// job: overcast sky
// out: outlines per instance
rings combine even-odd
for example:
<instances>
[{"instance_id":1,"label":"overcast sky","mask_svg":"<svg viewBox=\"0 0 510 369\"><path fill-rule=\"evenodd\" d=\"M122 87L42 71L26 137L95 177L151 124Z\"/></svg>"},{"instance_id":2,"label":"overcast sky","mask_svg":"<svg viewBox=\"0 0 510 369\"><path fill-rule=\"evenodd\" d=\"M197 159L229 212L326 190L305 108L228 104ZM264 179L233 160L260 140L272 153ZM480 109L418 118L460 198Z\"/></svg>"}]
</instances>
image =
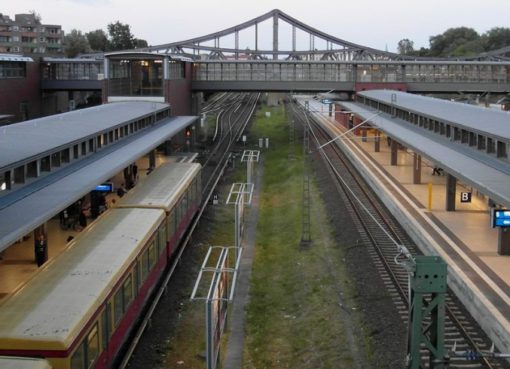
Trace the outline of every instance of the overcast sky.
<instances>
[{"instance_id":1,"label":"overcast sky","mask_svg":"<svg viewBox=\"0 0 510 369\"><path fill-rule=\"evenodd\" d=\"M132 34L138 38L145 39L152 46L201 36L239 24L276 8L311 26L338 38L377 49L395 51L399 40L407 37L414 42L415 49L429 46L429 36L443 33L447 28L463 26L471 27L481 34L494 27L509 27L510 0L369 0L355 1L329 0L315 1L293 0L218 0L12 0L3 0L0 12L13 18L15 13L26 13L33 9L42 16L42 24L59 24L67 32L75 28L85 33L100 28L106 31L108 23L119 21L130 25ZM271 48L270 29L271 25L267 23L259 28L259 48ZM290 30L281 25L281 44L290 44ZM250 34L241 35L241 47L253 47L249 44L254 37ZM309 43L305 36L298 35L299 43L305 45Z\"/></svg>"}]
</instances>

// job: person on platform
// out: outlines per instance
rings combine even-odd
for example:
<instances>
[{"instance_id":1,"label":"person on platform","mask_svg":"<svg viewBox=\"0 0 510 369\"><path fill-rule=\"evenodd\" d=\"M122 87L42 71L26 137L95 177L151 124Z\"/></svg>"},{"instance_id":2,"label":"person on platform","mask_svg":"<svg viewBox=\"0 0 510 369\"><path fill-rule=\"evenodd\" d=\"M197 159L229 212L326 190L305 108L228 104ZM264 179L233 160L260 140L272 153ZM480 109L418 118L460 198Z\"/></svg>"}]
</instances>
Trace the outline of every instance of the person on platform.
<instances>
[{"instance_id":1,"label":"person on platform","mask_svg":"<svg viewBox=\"0 0 510 369\"><path fill-rule=\"evenodd\" d=\"M47 251L47 243L45 238L43 234L40 234L38 238L35 242L35 256L36 262L38 266L39 267L44 264L47 258L46 259Z\"/></svg>"},{"instance_id":2,"label":"person on platform","mask_svg":"<svg viewBox=\"0 0 510 369\"><path fill-rule=\"evenodd\" d=\"M80 214L78 219L80 230L83 230L87 225L87 218L85 214L85 213L84 209Z\"/></svg>"}]
</instances>

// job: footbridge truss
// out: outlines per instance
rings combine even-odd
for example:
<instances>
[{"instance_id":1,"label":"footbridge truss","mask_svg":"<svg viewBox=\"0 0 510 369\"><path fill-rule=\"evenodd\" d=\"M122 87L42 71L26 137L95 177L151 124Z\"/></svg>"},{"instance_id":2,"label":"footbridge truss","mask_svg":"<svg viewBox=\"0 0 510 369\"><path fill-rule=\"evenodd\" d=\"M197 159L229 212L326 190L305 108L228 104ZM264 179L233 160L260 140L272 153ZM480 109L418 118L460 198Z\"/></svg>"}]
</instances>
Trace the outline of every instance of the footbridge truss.
<instances>
[{"instance_id":1,"label":"footbridge truss","mask_svg":"<svg viewBox=\"0 0 510 369\"><path fill-rule=\"evenodd\" d=\"M304 23L277 9L275 9L267 13L235 26L207 35L183 41L153 46L143 49L145 51L162 53L183 54L194 59L221 60L266 60L270 59L310 61L314 60L347 61L389 61L425 59L388 52L356 44L325 33ZM260 25L265 22L272 22L272 49L259 48ZM510 47L486 53L469 59L491 61L502 60L510 61ZM240 34L244 38L247 34L252 38L250 42L251 47L240 46ZM285 39L281 36L282 23L291 30ZM308 42L297 42L297 31L308 38ZM304 50L301 45L308 44Z\"/></svg>"}]
</instances>

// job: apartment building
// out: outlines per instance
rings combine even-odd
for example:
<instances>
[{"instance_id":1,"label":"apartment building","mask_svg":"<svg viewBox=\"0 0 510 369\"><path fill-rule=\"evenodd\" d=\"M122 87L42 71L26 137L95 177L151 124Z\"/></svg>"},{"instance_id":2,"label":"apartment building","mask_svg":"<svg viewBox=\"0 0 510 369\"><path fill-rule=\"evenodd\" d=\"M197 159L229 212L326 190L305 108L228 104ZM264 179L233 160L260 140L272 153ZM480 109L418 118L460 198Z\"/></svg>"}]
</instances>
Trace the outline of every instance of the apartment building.
<instances>
[{"instance_id":1,"label":"apartment building","mask_svg":"<svg viewBox=\"0 0 510 369\"><path fill-rule=\"evenodd\" d=\"M60 25L49 25L41 24L40 17L35 14L16 14L13 21L8 15L0 14L0 53L42 54L62 54L64 51L64 33Z\"/></svg>"}]
</instances>

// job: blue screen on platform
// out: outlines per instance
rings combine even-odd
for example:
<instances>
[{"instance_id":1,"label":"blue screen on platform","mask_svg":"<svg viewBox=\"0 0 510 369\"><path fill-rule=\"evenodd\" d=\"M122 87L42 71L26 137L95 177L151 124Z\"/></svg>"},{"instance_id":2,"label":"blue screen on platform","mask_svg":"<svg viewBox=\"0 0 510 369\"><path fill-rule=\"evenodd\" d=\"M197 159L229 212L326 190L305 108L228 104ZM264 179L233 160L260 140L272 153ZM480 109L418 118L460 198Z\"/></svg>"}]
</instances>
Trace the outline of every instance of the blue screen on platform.
<instances>
[{"instance_id":1,"label":"blue screen on platform","mask_svg":"<svg viewBox=\"0 0 510 369\"><path fill-rule=\"evenodd\" d=\"M103 192L112 192L113 190L113 183L103 183L103 184L96 186L94 190L96 191Z\"/></svg>"},{"instance_id":2,"label":"blue screen on platform","mask_svg":"<svg viewBox=\"0 0 510 369\"><path fill-rule=\"evenodd\" d=\"M494 209L493 222L494 227L510 227L510 210L502 209Z\"/></svg>"}]
</instances>

